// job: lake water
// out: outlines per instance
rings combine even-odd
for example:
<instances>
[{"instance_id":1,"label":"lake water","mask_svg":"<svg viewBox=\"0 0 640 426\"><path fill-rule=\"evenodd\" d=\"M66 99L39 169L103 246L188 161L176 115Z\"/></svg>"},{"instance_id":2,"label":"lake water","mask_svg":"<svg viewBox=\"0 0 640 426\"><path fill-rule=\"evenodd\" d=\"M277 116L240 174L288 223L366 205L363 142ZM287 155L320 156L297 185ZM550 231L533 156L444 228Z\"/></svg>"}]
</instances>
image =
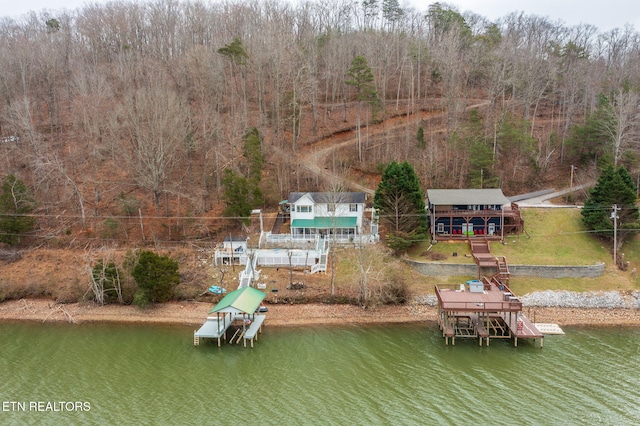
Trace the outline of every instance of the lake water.
<instances>
[{"instance_id":1,"label":"lake water","mask_svg":"<svg viewBox=\"0 0 640 426\"><path fill-rule=\"evenodd\" d=\"M413 425L435 424L550 425L632 425L640 423L640 329L615 329L567 328L565 336L547 336L544 349L530 342L520 342L517 349L508 341L492 341L490 347L479 347L476 340L456 340L456 346L445 346L436 326L428 324L329 327L271 328L267 324L254 349L224 343L220 349L213 341L193 347L193 327L176 326L166 327L133 325L8 323L0 324L0 424L38 425L113 424Z\"/></svg>"}]
</instances>

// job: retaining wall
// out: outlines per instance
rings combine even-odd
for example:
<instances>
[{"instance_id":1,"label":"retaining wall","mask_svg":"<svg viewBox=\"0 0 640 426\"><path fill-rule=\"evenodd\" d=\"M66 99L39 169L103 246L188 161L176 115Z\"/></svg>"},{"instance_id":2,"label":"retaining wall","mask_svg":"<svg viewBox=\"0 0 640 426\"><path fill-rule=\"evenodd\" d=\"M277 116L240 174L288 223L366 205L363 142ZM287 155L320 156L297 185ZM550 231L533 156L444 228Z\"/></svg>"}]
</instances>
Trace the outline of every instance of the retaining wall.
<instances>
[{"instance_id":1,"label":"retaining wall","mask_svg":"<svg viewBox=\"0 0 640 426\"><path fill-rule=\"evenodd\" d=\"M540 265L509 265L509 271L512 277L523 276L531 276L543 278L593 278L603 276L605 268L605 263L599 263L594 265L572 266ZM422 262L411 260L406 260L407 263L420 273L427 276L478 276L478 266L474 264L457 264L433 262ZM481 271L481 275L493 275L494 271L486 267L486 270Z\"/></svg>"}]
</instances>

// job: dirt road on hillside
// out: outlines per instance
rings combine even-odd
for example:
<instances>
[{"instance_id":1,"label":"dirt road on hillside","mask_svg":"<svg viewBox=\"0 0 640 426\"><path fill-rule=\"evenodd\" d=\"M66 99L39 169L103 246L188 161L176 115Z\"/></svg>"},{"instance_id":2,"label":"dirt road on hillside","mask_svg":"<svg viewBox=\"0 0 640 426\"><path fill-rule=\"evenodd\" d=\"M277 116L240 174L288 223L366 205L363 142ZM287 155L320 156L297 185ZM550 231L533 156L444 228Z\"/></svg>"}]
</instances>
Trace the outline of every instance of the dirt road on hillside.
<instances>
[{"instance_id":1,"label":"dirt road on hillside","mask_svg":"<svg viewBox=\"0 0 640 426\"><path fill-rule=\"evenodd\" d=\"M354 128L337 133L307 145L296 155L295 161L308 171L319 178L328 182L338 179L344 179L345 177L336 175L331 167L327 166L332 155L337 152L358 143L357 129ZM417 119L421 121L437 120L445 117L446 111L421 111L416 113L391 116L380 123L367 126L369 139L374 137L405 126ZM355 191L362 191L372 196L376 190L365 186L347 176L349 187ZM491 103L487 99L465 107L465 111L486 107ZM442 127L431 128L432 133L442 132ZM426 139L429 134L425 134Z\"/></svg>"}]
</instances>

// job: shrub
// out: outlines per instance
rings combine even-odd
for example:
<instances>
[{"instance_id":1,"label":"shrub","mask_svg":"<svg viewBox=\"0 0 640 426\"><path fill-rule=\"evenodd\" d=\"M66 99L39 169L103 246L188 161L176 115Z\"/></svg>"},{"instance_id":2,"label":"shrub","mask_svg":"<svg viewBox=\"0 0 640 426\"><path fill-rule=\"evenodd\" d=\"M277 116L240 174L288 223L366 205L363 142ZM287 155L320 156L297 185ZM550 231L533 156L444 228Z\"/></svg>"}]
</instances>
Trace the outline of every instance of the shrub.
<instances>
[{"instance_id":1,"label":"shrub","mask_svg":"<svg viewBox=\"0 0 640 426\"><path fill-rule=\"evenodd\" d=\"M134 296L133 303L138 306L145 306L150 303L165 302L172 299L174 289L180 282L179 267L176 261L167 256L161 256L149 251L142 251L139 256L138 261L133 269L132 274L138 286L138 290Z\"/></svg>"}]
</instances>

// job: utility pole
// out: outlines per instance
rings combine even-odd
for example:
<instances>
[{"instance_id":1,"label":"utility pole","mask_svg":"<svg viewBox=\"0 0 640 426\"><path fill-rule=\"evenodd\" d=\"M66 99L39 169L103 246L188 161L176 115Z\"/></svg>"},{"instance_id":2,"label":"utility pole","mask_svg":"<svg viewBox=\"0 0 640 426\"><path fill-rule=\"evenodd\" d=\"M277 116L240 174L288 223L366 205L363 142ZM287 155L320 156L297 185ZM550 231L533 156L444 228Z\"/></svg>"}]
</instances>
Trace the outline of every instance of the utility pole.
<instances>
[{"instance_id":1,"label":"utility pole","mask_svg":"<svg viewBox=\"0 0 640 426\"><path fill-rule=\"evenodd\" d=\"M611 217L614 221L614 237L613 254L614 264L617 268L617 221L618 217L617 212L622 209L617 207L617 204L614 204L612 207L613 210L611 214Z\"/></svg>"},{"instance_id":2,"label":"utility pole","mask_svg":"<svg viewBox=\"0 0 640 426\"><path fill-rule=\"evenodd\" d=\"M578 168L573 165L571 165L570 183L570 197L571 195L573 190L573 186L574 170L575 170Z\"/></svg>"}]
</instances>

